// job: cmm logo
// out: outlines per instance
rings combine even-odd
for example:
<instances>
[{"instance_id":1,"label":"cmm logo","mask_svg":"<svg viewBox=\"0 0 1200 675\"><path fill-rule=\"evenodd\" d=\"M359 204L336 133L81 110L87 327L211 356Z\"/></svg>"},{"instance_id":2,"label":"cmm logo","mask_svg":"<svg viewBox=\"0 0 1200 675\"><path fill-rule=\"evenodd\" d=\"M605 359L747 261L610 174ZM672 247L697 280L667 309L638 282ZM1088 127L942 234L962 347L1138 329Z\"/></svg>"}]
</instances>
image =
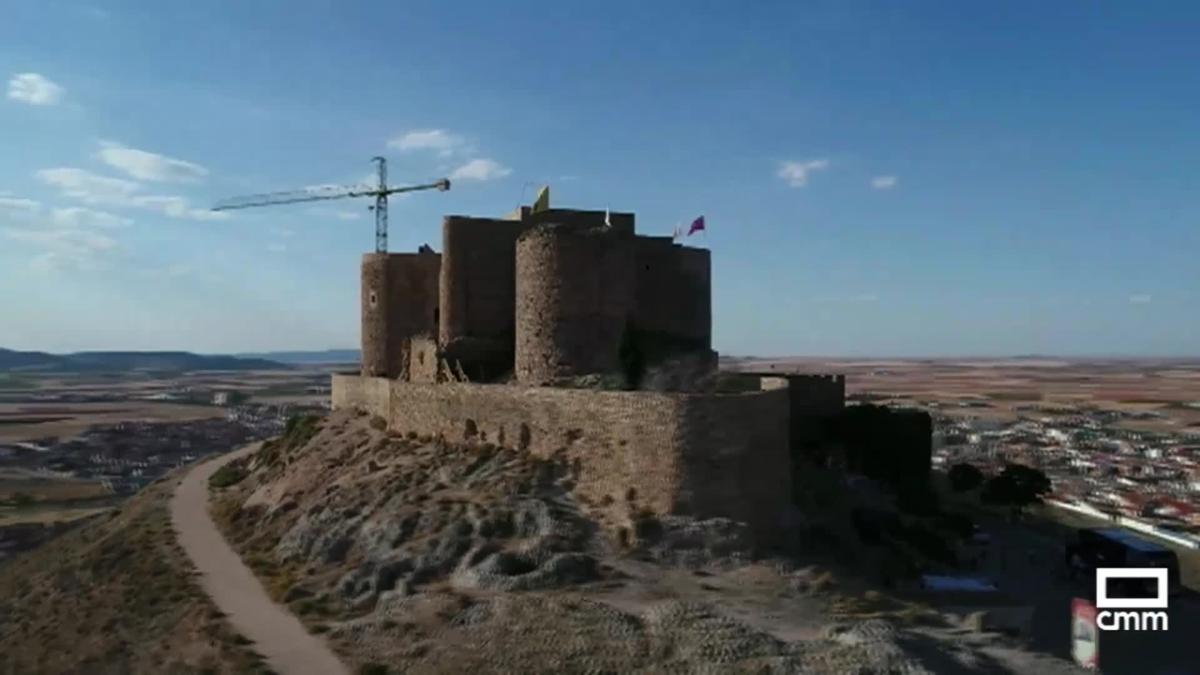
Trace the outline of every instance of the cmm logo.
<instances>
[{"instance_id":1,"label":"cmm logo","mask_svg":"<svg viewBox=\"0 0 1200 675\"><path fill-rule=\"evenodd\" d=\"M1096 624L1102 631L1168 631L1168 619L1167 610L1168 586L1166 568L1096 568L1096 607L1099 611L1096 616ZM1151 598L1108 598L1108 579L1123 579L1155 581L1155 596Z\"/></svg>"}]
</instances>

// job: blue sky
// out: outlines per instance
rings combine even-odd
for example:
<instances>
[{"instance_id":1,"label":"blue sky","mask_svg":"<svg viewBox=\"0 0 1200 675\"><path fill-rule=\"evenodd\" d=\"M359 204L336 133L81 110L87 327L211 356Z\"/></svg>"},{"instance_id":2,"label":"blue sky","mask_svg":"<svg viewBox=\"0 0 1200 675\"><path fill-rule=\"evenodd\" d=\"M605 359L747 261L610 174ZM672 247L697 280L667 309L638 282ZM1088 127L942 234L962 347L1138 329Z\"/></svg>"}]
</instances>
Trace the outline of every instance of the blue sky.
<instances>
[{"instance_id":1,"label":"blue sky","mask_svg":"<svg viewBox=\"0 0 1200 675\"><path fill-rule=\"evenodd\" d=\"M730 3L672 2L86 2L9 0L0 35L0 347L55 350L128 348L227 351L357 346L358 257L373 246L372 222L363 199L242 211L217 219L207 208L230 195L364 180L373 155L386 154L395 181L458 176L450 193L422 193L392 203L391 250L439 245L442 214L498 215L531 198L531 184L550 183L556 205L635 211L641 232L660 235L702 213L710 230L691 241L713 249L715 347L727 354L896 355L1112 354L1197 355L1200 329L1200 5L1189 2L830 2Z\"/></svg>"}]
</instances>

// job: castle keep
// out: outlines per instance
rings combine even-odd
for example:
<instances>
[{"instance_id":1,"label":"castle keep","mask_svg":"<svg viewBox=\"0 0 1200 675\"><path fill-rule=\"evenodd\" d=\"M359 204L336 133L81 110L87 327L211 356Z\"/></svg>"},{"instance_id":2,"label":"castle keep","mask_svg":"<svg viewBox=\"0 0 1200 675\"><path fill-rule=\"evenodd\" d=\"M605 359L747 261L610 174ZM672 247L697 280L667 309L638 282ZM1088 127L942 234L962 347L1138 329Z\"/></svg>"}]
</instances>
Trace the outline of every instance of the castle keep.
<instances>
[{"instance_id":1,"label":"castle keep","mask_svg":"<svg viewBox=\"0 0 1200 675\"><path fill-rule=\"evenodd\" d=\"M502 219L449 216L443 220L443 252L366 254L362 267L363 375L430 383L439 380L439 366L451 366L473 382L495 381L512 373L520 384L546 384L565 376L615 371L619 343L627 330L636 330L655 357L683 353L711 353L710 253L706 250L681 246L668 237L636 236L633 214L570 210L545 210L533 213L525 207Z\"/></svg>"},{"instance_id":2,"label":"castle keep","mask_svg":"<svg viewBox=\"0 0 1200 675\"><path fill-rule=\"evenodd\" d=\"M555 209L534 212L524 207L504 218L445 217L441 252L366 254L362 264L362 373L333 377L333 407L362 409L385 418L391 430L515 448L542 457L564 460L574 473L576 494L585 502L619 511L734 518L746 522L767 541L781 533L792 504L793 451L820 442L820 421L843 410L844 380L838 377L771 374L716 377L716 356L711 343L711 263L709 250L682 246L668 237L639 236L634 229L634 214ZM629 370L679 367L681 362L705 387L640 386Z\"/></svg>"}]
</instances>

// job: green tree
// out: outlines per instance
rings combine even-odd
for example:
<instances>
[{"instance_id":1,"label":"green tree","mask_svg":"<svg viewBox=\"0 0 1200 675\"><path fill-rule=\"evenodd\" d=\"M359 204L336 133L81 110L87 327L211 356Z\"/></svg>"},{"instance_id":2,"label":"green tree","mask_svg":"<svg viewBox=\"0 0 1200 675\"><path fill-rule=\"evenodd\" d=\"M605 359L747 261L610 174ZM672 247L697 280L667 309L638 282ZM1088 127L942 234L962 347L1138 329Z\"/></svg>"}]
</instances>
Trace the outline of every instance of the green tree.
<instances>
[{"instance_id":1,"label":"green tree","mask_svg":"<svg viewBox=\"0 0 1200 675\"><path fill-rule=\"evenodd\" d=\"M952 466L947 474L951 489L955 492L964 492L975 488L982 484L985 478L982 472L975 466L967 463L959 463Z\"/></svg>"},{"instance_id":2,"label":"green tree","mask_svg":"<svg viewBox=\"0 0 1200 675\"><path fill-rule=\"evenodd\" d=\"M1051 488L1051 482L1042 471L1027 466L1014 464L1008 466L998 475L987 481L981 496L984 502L995 504L1005 504L1020 508L1032 503L1039 501L1040 496L1049 492Z\"/></svg>"}]
</instances>

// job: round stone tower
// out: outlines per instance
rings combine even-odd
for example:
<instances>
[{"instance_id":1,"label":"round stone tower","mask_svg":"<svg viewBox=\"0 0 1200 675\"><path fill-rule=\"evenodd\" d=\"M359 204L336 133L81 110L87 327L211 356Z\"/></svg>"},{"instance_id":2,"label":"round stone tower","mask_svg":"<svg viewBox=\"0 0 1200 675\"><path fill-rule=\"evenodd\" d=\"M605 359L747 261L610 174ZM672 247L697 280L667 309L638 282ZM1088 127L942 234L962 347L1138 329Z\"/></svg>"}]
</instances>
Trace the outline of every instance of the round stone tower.
<instances>
[{"instance_id":1,"label":"round stone tower","mask_svg":"<svg viewBox=\"0 0 1200 675\"><path fill-rule=\"evenodd\" d=\"M361 371L363 376L394 377L400 370L400 353L389 341L390 334L389 325L390 317L388 297L389 283L389 259L387 253L368 253L363 256L361 267Z\"/></svg>"},{"instance_id":2,"label":"round stone tower","mask_svg":"<svg viewBox=\"0 0 1200 675\"><path fill-rule=\"evenodd\" d=\"M543 225L526 232L518 239L516 249L515 328L515 373L519 382L543 385L563 376L616 371L619 367L618 350L625 326L635 308L635 254L632 237L608 228L584 229L559 225Z\"/></svg>"}]
</instances>

